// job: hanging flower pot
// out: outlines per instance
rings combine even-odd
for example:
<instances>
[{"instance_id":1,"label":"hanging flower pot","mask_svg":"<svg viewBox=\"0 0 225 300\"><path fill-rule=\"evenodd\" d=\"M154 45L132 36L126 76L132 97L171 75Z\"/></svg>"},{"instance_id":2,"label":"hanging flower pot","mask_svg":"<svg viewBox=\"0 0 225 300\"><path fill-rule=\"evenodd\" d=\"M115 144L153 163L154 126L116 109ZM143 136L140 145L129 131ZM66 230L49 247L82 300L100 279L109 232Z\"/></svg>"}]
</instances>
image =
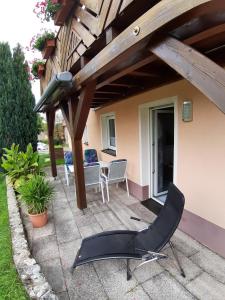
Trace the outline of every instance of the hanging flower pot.
<instances>
[{"instance_id":1,"label":"hanging flower pot","mask_svg":"<svg viewBox=\"0 0 225 300\"><path fill-rule=\"evenodd\" d=\"M41 51L44 59L48 59L53 53L55 49L56 43L55 37L56 37L55 33L54 32L45 30L44 32L33 37L30 43L30 47L32 51L37 50Z\"/></svg>"},{"instance_id":2,"label":"hanging flower pot","mask_svg":"<svg viewBox=\"0 0 225 300\"><path fill-rule=\"evenodd\" d=\"M73 6L75 2L74 0L57 0L57 4L58 2L60 5L60 7L57 12L53 15L54 23L55 25L62 26L66 20L70 13Z\"/></svg>"},{"instance_id":3,"label":"hanging flower pot","mask_svg":"<svg viewBox=\"0 0 225 300\"><path fill-rule=\"evenodd\" d=\"M55 39L49 39L51 40L46 40L44 48L42 51L42 55L44 59L48 59L53 53L55 49L56 44Z\"/></svg>"},{"instance_id":4,"label":"hanging flower pot","mask_svg":"<svg viewBox=\"0 0 225 300\"><path fill-rule=\"evenodd\" d=\"M44 76L45 68L45 66L41 64L39 64L38 67L38 77L40 78Z\"/></svg>"},{"instance_id":5,"label":"hanging flower pot","mask_svg":"<svg viewBox=\"0 0 225 300\"><path fill-rule=\"evenodd\" d=\"M45 62L42 60L35 59L32 64L31 72L32 74L34 79L39 79L44 76L45 68Z\"/></svg>"}]
</instances>

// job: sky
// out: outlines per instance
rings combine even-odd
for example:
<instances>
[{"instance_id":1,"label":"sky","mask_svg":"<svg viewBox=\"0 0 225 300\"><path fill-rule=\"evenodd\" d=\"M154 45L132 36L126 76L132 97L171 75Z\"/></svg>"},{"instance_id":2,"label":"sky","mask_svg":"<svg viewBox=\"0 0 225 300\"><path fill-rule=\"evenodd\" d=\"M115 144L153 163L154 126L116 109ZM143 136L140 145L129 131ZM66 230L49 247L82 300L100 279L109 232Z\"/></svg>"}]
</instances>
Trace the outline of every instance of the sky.
<instances>
[{"instance_id":1,"label":"sky","mask_svg":"<svg viewBox=\"0 0 225 300\"><path fill-rule=\"evenodd\" d=\"M54 27L53 23L42 23L36 16L33 12L37 0L23 0L21 1L17 0L5 1L1 1L0 18L0 42L8 42L12 50L19 42L23 47L29 46L31 38L35 35L40 32L40 29L45 28L57 29L59 27ZM36 82L32 82L32 90L35 96L36 102L40 99L40 85L39 80L34 81ZM34 58L41 58L41 54L38 51L34 53L25 51L26 59L31 62Z\"/></svg>"}]
</instances>

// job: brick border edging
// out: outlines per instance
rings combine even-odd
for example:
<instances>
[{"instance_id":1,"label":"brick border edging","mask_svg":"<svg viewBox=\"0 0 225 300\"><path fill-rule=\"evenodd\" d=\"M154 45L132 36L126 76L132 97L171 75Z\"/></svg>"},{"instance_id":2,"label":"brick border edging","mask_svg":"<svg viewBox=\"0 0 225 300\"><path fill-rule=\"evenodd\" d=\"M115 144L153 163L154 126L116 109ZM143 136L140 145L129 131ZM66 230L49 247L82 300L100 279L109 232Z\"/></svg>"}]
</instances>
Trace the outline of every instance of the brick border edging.
<instances>
[{"instance_id":1,"label":"brick border edging","mask_svg":"<svg viewBox=\"0 0 225 300\"><path fill-rule=\"evenodd\" d=\"M38 299L43 300L45 299L58 300L58 298L54 292L52 291L51 287L44 276L41 272L41 269L34 258L32 258L24 232L24 230L16 198L15 193L13 189L8 183L8 179L6 177L7 195L9 222L11 231L11 235L13 254L13 259L20 278L28 294L31 299Z\"/></svg>"}]
</instances>

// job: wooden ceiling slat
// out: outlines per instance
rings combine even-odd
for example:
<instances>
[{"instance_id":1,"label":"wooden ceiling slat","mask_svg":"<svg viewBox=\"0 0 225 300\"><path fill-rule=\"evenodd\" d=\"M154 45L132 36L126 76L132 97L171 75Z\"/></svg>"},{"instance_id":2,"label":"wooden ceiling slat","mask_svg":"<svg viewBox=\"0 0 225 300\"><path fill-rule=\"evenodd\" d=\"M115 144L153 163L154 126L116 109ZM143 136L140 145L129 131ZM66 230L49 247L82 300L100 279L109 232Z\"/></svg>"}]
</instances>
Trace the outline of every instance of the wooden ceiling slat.
<instances>
[{"instance_id":1,"label":"wooden ceiling slat","mask_svg":"<svg viewBox=\"0 0 225 300\"><path fill-rule=\"evenodd\" d=\"M104 27L107 28L110 24L116 17L121 4L122 0L113 0L111 5L107 19Z\"/></svg>"},{"instance_id":2,"label":"wooden ceiling slat","mask_svg":"<svg viewBox=\"0 0 225 300\"><path fill-rule=\"evenodd\" d=\"M99 14L101 9L101 7L103 0L80 0L80 2L81 4L86 6L89 10L93 11L95 14Z\"/></svg>"}]
</instances>

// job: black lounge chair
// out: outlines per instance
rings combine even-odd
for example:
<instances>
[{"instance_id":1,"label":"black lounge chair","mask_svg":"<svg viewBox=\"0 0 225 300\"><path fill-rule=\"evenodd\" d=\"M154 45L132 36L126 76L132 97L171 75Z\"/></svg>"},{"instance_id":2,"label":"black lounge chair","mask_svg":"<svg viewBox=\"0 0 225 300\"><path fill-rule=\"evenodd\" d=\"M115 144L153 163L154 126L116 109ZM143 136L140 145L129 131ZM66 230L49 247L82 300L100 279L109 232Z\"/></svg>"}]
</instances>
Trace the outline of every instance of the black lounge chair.
<instances>
[{"instance_id":1,"label":"black lounge chair","mask_svg":"<svg viewBox=\"0 0 225 300\"><path fill-rule=\"evenodd\" d=\"M166 201L159 214L152 224L150 224L147 228L140 231L119 230L113 231L108 231L100 233L84 239L78 252L72 267L72 271L77 267L95 261L107 259L127 259L127 280L130 279L134 270L146 263L157 260L167 258L166 254L159 253L168 242L171 247L174 256L176 260L182 276L185 277L185 274L181 266L174 246L170 240L172 236L177 228L181 218L183 211L185 200L183 195L174 184L170 184ZM129 265L130 259L143 260L135 269L131 271ZM131 218L141 222L143 220L132 217Z\"/></svg>"}]
</instances>

